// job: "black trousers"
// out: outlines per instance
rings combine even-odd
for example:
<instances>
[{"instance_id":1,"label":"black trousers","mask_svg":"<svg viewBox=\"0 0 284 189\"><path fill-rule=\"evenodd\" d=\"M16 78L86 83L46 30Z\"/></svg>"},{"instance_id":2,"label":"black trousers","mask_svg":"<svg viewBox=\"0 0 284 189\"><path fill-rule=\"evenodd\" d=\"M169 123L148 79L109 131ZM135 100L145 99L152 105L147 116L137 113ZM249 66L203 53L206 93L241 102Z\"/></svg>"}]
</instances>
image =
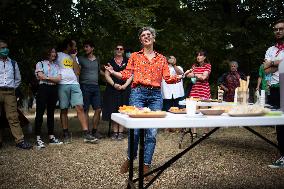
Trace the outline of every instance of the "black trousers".
<instances>
[{"instance_id":1,"label":"black trousers","mask_svg":"<svg viewBox=\"0 0 284 189\"><path fill-rule=\"evenodd\" d=\"M52 85L40 84L39 86L37 95L36 100L36 108L35 127L35 134L36 136L40 136L41 132L41 128L43 121L43 116L46 108L47 112L47 119L48 135L53 135L54 133L54 113L56 105L56 103L58 99L58 89L57 85Z\"/></svg>"},{"instance_id":2,"label":"black trousers","mask_svg":"<svg viewBox=\"0 0 284 189\"><path fill-rule=\"evenodd\" d=\"M276 109L280 108L280 89L279 87L275 88L276 87L271 87L270 90L270 94L268 98L268 103L274 107L272 108L276 108ZM284 126L276 126L277 139L280 152L280 155L283 156L284 156Z\"/></svg>"},{"instance_id":3,"label":"black trousers","mask_svg":"<svg viewBox=\"0 0 284 189\"><path fill-rule=\"evenodd\" d=\"M175 98L169 99L163 99L163 106L162 110L164 111L168 111L171 107L180 107L179 102L180 101L184 98L182 97L181 97L174 99Z\"/></svg>"}]
</instances>

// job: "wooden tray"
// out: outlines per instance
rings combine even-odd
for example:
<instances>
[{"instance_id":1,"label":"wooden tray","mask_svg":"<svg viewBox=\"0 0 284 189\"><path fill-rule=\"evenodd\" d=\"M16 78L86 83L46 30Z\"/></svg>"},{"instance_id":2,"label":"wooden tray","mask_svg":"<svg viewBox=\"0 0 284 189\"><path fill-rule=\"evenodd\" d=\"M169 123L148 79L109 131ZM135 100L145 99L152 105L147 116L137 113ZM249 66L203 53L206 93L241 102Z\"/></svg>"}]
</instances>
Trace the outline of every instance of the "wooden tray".
<instances>
[{"instance_id":1,"label":"wooden tray","mask_svg":"<svg viewBox=\"0 0 284 189\"><path fill-rule=\"evenodd\" d=\"M118 110L119 113L123 114L127 114L127 112L126 111L122 111Z\"/></svg>"},{"instance_id":2,"label":"wooden tray","mask_svg":"<svg viewBox=\"0 0 284 189\"><path fill-rule=\"evenodd\" d=\"M217 99L201 99L200 102L217 102L221 103L221 101Z\"/></svg>"},{"instance_id":3,"label":"wooden tray","mask_svg":"<svg viewBox=\"0 0 284 189\"><path fill-rule=\"evenodd\" d=\"M166 115L166 112L161 112L157 113L153 112L154 113L144 113L132 114L128 114L129 117L134 118L162 118L166 117L167 113Z\"/></svg>"},{"instance_id":4,"label":"wooden tray","mask_svg":"<svg viewBox=\"0 0 284 189\"><path fill-rule=\"evenodd\" d=\"M226 110L216 109L199 109L200 112L204 115L220 115L224 113L225 111Z\"/></svg>"},{"instance_id":5,"label":"wooden tray","mask_svg":"<svg viewBox=\"0 0 284 189\"><path fill-rule=\"evenodd\" d=\"M254 113L242 114L228 113L229 116L236 117L248 117L259 116L263 116L267 113L263 112L260 112L262 113Z\"/></svg>"},{"instance_id":6,"label":"wooden tray","mask_svg":"<svg viewBox=\"0 0 284 189\"><path fill-rule=\"evenodd\" d=\"M171 111L169 110L170 113L177 114L186 114L186 111L185 110L181 111Z\"/></svg>"}]
</instances>

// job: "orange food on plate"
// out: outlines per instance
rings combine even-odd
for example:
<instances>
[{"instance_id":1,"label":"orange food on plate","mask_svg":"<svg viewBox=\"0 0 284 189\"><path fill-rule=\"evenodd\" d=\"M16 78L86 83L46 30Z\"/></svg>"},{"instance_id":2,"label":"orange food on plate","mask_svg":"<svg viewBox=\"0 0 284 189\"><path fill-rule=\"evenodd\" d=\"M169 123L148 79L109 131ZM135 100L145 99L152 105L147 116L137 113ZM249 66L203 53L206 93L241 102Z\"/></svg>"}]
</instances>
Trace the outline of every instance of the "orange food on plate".
<instances>
[{"instance_id":1,"label":"orange food on plate","mask_svg":"<svg viewBox=\"0 0 284 189\"><path fill-rule=\"evenodd\" d=\"M168 110L171 111L179 111L179 108L177 107L172 107Z\"/></svg>"},{"instance_id":2,"label":"orange food on plate","mask_svg":"<svg viewBox=\"0 0 284 189\"><path fill-rule=\"evenodd\" d=\"M177 107L172 107L168 110L171 112L185 112L186 110L186 108L183 108L181 109Z\"/></svg>"},{"instance_id":3,"label":"orange food on plate","mask_svg":"<svg viewBox=\"0 0 284 189\"><path fill-rule=\"evenodd\" d=\"M134 111L138 109L134 106L130 106L124 105L119 107L119 112L122 113L129 113Z\"/></svg>"}]
</instances>

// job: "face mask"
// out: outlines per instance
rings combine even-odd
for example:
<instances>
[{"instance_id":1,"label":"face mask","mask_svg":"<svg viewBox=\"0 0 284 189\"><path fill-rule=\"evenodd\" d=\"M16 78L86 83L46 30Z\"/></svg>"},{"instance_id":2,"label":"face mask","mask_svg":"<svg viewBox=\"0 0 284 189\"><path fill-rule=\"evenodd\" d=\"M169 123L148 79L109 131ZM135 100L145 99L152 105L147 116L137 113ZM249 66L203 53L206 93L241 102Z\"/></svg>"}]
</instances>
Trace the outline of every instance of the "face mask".
<instances>
[{"instance_id":1,"label":"face mask","mask_svg":"<svg viewBox=\"0 0 284 189\"><path fill-rule=\"evenodd\" d=\"M9 49L7 48L3 48L1 49L0 50L0 57L7 57L9 53Z\"/></svg>"},{"instance_id":2,"label":"face mask","mask_svg":"<svg viewBox=\"0 0 284 189\"><path fill-rule=\"evenodd\" d=\"M131 54L132 53L127 53L124 55L128 58L130 58Z\"/></svg>"}]
</instances>

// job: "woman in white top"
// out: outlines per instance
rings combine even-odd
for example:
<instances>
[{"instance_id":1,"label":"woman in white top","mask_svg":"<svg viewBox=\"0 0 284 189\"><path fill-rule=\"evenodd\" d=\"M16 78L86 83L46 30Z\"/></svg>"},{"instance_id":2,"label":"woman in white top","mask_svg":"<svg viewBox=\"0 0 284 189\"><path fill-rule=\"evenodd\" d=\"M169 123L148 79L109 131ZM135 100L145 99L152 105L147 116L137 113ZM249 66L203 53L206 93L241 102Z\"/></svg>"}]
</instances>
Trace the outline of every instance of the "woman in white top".
<instances>
[{"instance_id":1,"label":"woman in white top","mask_svg":"<svg viewBox=\"0 0 284 189\"><path fill-rule=\"evenodd\" d=\"M54 145L62 144L54 135L54 113L58 96L58 89L57 84L61 79L61 73L58 65L54 63L57 57L57 53L54 47L46 48L44 60L37 63L35 72L36 76L39 81L39 85L36 98L36 109L35 126L36 144L36 148L39 149L45 148L45 145L41 138L41 128L43 121L43 116L46 109L47 112L47 123L49 139L49 144Z\"/></svg>"},{"instance_id":2,"label":"woman in white top","mask_svg":"<svg viewBox=\"0 0 284 189\"><path fill-rule=\"evenodd\" d=\"M184 98L184 94L183 81L181 80L180 82L173 84L167 84L163 78L161 88L162 89L163 103L163 109L164 111L168 111L170 108L171 107L179 107L179 101L183 99ZM181 75L184 73L182 67L176 65L176 59L174 56L170 56L168 57L167 57L169 69L170 71L170 75Z\"/></svg>"}]
</instances>

